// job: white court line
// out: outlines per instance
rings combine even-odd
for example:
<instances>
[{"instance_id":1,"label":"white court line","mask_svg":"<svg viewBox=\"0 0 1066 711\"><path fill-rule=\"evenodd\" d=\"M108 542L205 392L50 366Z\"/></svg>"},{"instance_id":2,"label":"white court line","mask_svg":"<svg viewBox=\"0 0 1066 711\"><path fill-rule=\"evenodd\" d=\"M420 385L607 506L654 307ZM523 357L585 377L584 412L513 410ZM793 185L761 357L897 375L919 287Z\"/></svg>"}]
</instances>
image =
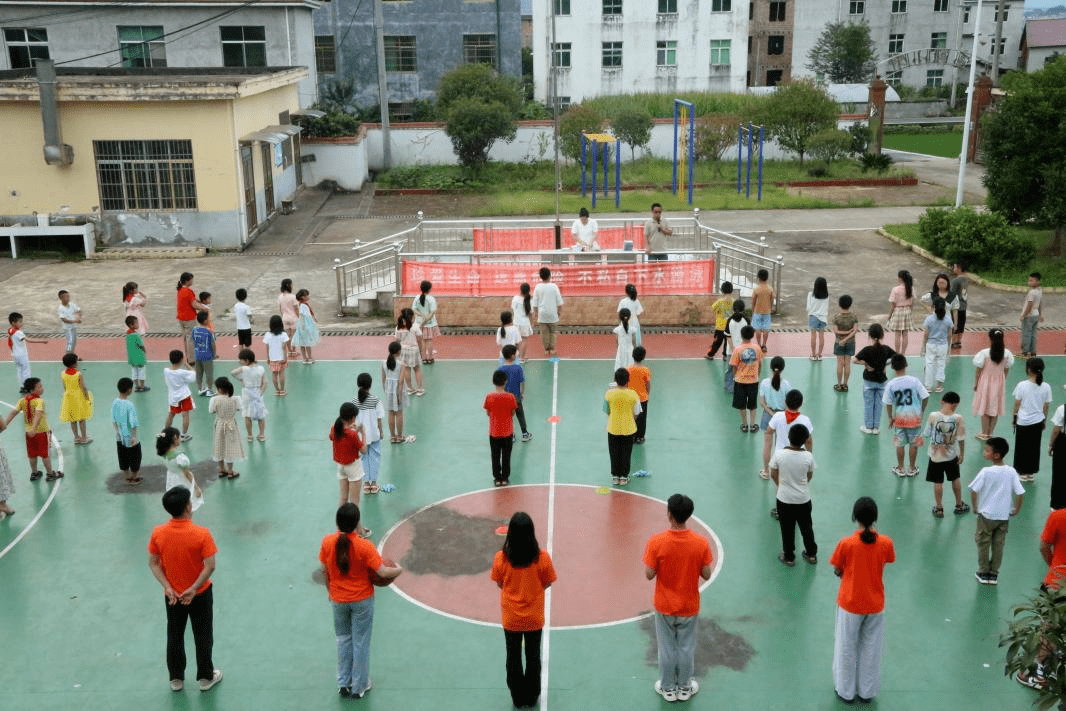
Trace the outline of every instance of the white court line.
<instances>
[{"instance_id":1,"label":"white court line","mask_svg":"<svg viewBox=\"0 0 1066 711\"><path fill-rule=\"evenodd\" d=\"M553 555L556 464L557 438L557 418L559 367L559 360L553 362L553 373L550 450L549 463L548 501L546 547L549 556ZM540 705L541 711L546 711L548 707L548 694L551 618L552 587L548 587L545 592L544 629L542 640L542 671Z\"/></svg>"},{"instance_id":2,"label":"white court line","mask_svg":"<svg viewBox=\"0 0 1066 711\"><path fill-rule=\"evenodd\" d=\"M785 228L781 229L773 228L769 228L761 230L733 230L734 234L782 233L828 232L865 231L881 229L882 225L861 227L831 228L807 228L801 229Z\"/></svg>"}]
</instances>

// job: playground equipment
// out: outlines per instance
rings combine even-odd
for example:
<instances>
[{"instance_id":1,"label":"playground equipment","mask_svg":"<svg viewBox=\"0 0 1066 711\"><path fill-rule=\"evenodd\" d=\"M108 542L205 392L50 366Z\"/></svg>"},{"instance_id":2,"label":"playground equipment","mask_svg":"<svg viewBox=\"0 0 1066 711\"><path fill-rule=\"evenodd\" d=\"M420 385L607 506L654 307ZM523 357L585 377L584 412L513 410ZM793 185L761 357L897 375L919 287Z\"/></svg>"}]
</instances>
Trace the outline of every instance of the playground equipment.
<instances>
[{"instance_id":1,"label":"playground equipment","mask_svg":"<svg viewBox=\"0 0 1066 711\"><path fill-rule=\"evenodd\" d=\"M588 163L588 154L591 150L591 160L592 164L591 181L592 207L596 208L597 198L597 166L598 156L602 146L603 188L604 197L609 196L609 175L610 153L609 146L613 141L615 148L615 202L616 208L620 208L620 140L611 134L601 133L582 133L582 196L586 196L586 183Z\"/></svg>"},{"instance_id":2,"label":"playground equipment","mask_svg":"<svg viewBox=\"0 0 1066 711\"><path fill-rule=\"evenodd\" d=\"M674 104L673 168L672 191L674 195L678 195L679 181L679 174L682 190L687 186L687 200L689 205L693 205L693 174L695 158L694 151L695 128L694 130L695 112L693 104L676 98ZM687 181L685 179L687 166Z\"/></svg>"},{"instance_id":3,"label":"playground equipment","mask_svg":"<svg viewBox=\"0 0 1066 711\"><path fill-rule=\"evenodd\" d=\"M755 147L754 135L757 128L758 134L757 150L758 154L757 200L761 202L763 179L764 126L755 126L749 122L747 126L740 124L738 134L738 158L737 189L738 195L742 190L745 136L747 145L746 198L750 198L752 158L752 154Z\"/></svg>"}]
</instances>

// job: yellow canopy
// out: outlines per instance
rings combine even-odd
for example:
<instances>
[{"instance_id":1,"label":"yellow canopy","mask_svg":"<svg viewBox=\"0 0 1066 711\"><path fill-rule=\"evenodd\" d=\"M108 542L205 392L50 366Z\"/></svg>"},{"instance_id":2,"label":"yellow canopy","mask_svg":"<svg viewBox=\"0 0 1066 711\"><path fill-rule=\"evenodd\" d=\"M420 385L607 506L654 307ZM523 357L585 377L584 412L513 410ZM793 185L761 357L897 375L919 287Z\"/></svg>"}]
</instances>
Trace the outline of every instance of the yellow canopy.
<instances>
[{"instance_id":1,"label":"yellow canopy","mask_svg":"<svg viewBox=\"0 0 1066 711\"><path fill-rule=\"evenodd\" d=\"M614 142L618 140L615 136L605 133L583 133L584 136L591 141L600 142L598 143Z\"/></svg>"}]
</instances>

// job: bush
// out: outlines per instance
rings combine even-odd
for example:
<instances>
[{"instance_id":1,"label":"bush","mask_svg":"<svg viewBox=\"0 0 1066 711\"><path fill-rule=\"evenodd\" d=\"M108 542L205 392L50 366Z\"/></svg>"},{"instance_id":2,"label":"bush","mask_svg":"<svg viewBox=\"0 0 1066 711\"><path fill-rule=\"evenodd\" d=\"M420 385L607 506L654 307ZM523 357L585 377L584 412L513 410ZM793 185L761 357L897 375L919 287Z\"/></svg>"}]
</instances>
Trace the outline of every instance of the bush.
<instances>
[{"instance_id":1,"label":"bush","mask_svg":"<svg viewBox=\"0 0 1066 711\"><path fill-rule=\"evenodd\" d=\"M861 156L862 171L865 172L872 170L880 174L885 173L893 163L893 159L888 154L876 154L866 153Z\"/></svg>"},{"instance_id":2,"label":"bush","mask_svg":"<svg viewBox=\"0 0 1066 711\"><path fill-rule=\"evenodd\" d=\"M611 120L612 132L623 142L631 146L631 160L635 160L635 150L638 146L644 150L650 141L653 122L652 117L645 111L637 109L625 109Z\"/></svg>"},{"instance_id":3,"label":"bush","mask_svg":"<svg viewBox=\"0 0 1066 711\"><path fill-rule=\"evenodd\" d=\"M988 212L978 213L968 206L956 209L930 209L919 219L919 230L923 246L933 253L949 262L961 261L967 264L969 269L977 271L991 267L998 269L1024 268L1035 256L1035 246L1031 238L1020 233L1001 214Z\"/></svg>"},{"instance_id":4,"label":"bush","mask_svg":"<svg viewBox=\"0 0 1066 711\"><path fill-rule=\"evenodd\" d=\"M872 138L872 132L868 125L863 124L859 122L855 122L847 129L851 140L851 142L848 153L852 155L860 156L866 153Z\"/></svg>"},{"instance_id":5,"label":"bush","mask_svg":"<svg viewBox=\"0 0 1066 711\"><path fill-rule=\"evenodd\" d=\"M807 170L808 176L816 178L828 177L829 173L828 165L816 163L811 165Z\"/></svg>"},{"instance_id":6,"label":"bush","mask_svg":"<svg viewBox=\"0 0 1066 711\"><path fill-rule=\"evenodd\" d=\"M738 128L743 119L737 114L711 114L699 117L696 121L694 149L697 160L720 161L726 150L738 143Z\"/></svg>"},{"instance_id":7,"label":"bush","mask_svg":"<svg viewBox=\"0 0 1066 711\"><path fill-rule=\"evenodd\" d=\"M303 135L307 137L331 137L356 135L361 121L359 117L340 111L332 111L320 118L296 117L296 121L304 130Z\"/></svg>"},{"instance_id":8,"label":"bush","mask_svg":"<svg viewBox=\"0 0 1066 711\"><path fill-rule=\"evenodd\" d=\"M810 138L808 152L815 158L824 162L827 166L833 161L846 156L852 145L852 136L848 131L835 128L830 128L819 132Z\"/></svg>"},{"instance_id":9,"label":"bush","mask_svg":"<svg viewBox=\"0 0 1066 711\"><path fill-rule=\"evenodd\" d=\"M464 97L452 101L447 116L446 132L452 143L453 149L462 165L475 171L480 169L487 162L489 150L498 138L509 142L515 138L517 129L512 111L502 103L497 101L487 102L475 97Z\"/></svg>"},{"instance_id":10,"label":"bush","mask_svg":"<svg viewBox=\"0 0 1066 711\"><path fill-rule=\"evenodd\" d=\"M606 118L596 109L582 104L572 105L560 119L560 148L564 156L572 160L580 160L582 144L581 136L582 132L601 132Z\"/></svg>"}]
</instances>

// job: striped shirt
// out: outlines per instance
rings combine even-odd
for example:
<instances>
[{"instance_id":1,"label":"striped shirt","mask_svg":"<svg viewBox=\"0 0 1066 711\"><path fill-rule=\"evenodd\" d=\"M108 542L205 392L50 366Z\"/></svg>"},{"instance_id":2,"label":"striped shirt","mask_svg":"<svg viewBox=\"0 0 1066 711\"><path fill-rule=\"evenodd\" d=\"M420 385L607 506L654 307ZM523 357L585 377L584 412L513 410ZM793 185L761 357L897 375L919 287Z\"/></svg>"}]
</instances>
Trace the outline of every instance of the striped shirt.
<instances>
[{"instance_id":1,"label":"striped shirt","mask_svg":"<svg viewBox=\"0 0 1066 711\"><path fill-rule=\"evenodd\" d=\"M364 434L367 444L381 440L381 432L378 425L378 420L384 418L384 409L378 397L368 392L365 400L360 403L357 395L352 401L357 407L357 423L363 427Z\"/></svg>"}]
</instances>

